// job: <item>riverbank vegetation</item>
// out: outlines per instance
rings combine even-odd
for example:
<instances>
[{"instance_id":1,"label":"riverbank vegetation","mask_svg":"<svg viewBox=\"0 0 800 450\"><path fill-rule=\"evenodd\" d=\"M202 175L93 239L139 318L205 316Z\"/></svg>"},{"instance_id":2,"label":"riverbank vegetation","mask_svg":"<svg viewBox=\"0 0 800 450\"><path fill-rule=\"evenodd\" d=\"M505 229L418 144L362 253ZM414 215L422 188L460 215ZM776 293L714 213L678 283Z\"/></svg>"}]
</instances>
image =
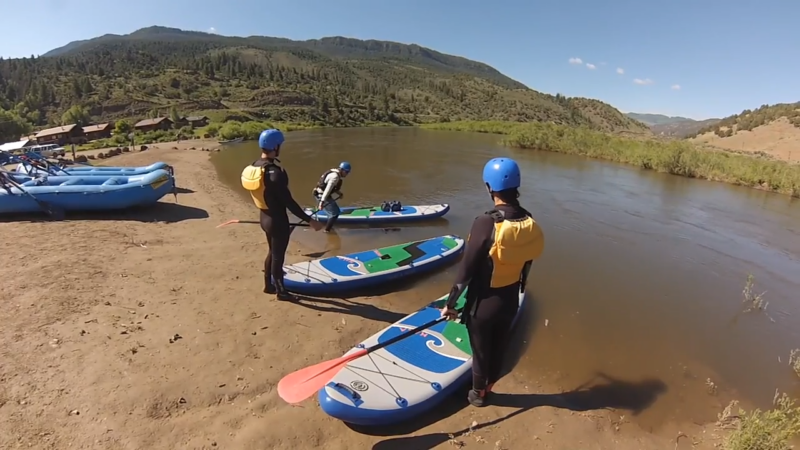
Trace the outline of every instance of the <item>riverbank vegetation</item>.
<instances>
[{"instance_id":1,"label":"riverbank vegetation","mask_svg":"<svg viewBox=\"0 0 800 450\"><path fill-rule=\"evenodd\" d=\"M790 443L793 438L800 434L800 408L785 394L780 394L776 391L773 402L774 408L763 412L758 409L746 411L738 407L738 402L732 401L719 416L717 424L721 429L729 430L723 441L723 449L728 450L787 450L791 448Z\"/></svg>"},{"instance_id":2,"label":"riverbank vegetation","mask_svg":"<svg viewBox=\"0 0 800 450\"><path fill-rule=\"evenodd\" d=\"M228 140L240 138L247 140L255 140L264 129L271 128L278 128L284 131L294 131L307 129L318 128L315 124L273 122L256 120L245 115L233 117L226 115L219 117L215 115L210 123L204 127L194 128L187 126L166 130L157 130L144 133L134 130L134 145L145 145L197 138L217 138L221 140ZM131 144L128 135L132 128L130 121L122 120L117 122L114 134L111 138L101 139L76 147L77 151L81 151L114 147L125 147Z\"/></svg>"},{"instance_id":3,"label":"riverbank vegetation","mask_svg":"<svg viewBox=\"0 0 800 450\"><path fill-rule=\"evenodd\" d=\"M93 122L147 118L154 109L168 110L171 106L192 114L200 110L244 111L260 120L328 126L355 126L377 123L399 125L466 120L548 121L606 131L623 130L650 133L644 124L629 118L608 104L596 100L539 93L506 76L488 65L413 45L337 37L302 41L263 37L239 38L152 26L121 37L110 35L71 44L38 57L0 60L0 141L15 140L32 130L61 125L64 113L76 105L86 108Z\"/></svg>"},{"instance_id":4,"label":"riverbank vegetation","mask_svg":"<svg viewBox=\"0 0 800 450\"><path fill-rule=\"evenodd\" d=\"M789 363L796 375L800 378L800 349L795 349L790 352Z\"/></svg>"},{"instance_id":5,"label":"riverbank vegetation","mask_svg":"<svg viewBox=\"0 0 800 450\"><path fill-rule=\"evenodd\" d=\"M503 143L511 147L557 152L607 160L636 166L645 169L689 177L718 181L773 191L800 197L800 165L720 151L699 148L686 141L662 141L602 133L583 127L570 127L547 123L513 123L493 121L489 122L454 122L421 125L424 129L466 131L504 135Z\"/></svg>"}]
</instances>

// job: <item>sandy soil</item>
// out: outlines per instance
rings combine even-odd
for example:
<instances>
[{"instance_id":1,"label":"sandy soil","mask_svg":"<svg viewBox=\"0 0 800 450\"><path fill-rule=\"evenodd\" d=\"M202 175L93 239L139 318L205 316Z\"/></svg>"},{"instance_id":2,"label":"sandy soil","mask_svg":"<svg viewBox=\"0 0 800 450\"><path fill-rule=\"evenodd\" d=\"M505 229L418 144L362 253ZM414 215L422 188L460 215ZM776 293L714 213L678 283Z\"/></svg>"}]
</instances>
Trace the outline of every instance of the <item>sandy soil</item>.
<instances>
[{"instance_id":1,"label":"sandy soil","mask_svg":"<svg viewBox=\"0 0 800 450\"><path fill-rule=\"evenodd\" d=\"M499 396L502 405L478 409L467 407L459 395L432 414L407 425L365 435L323 414L313 398L298 406L287 405L277 396L276 385L283 375L304 366L342 355L352 345L384 327L391 313L410 313L408 305L392 295L352 300L306 300L300 303L278 302L262 292L262 262L266 247L258 226L241 224L218 229L216 225L232 218L253 218L253 207L218 182L206 152L176 151L166 144L163 148L113 157L112 165L146 165L160 160L174 165L181 192L177 204L170 194L151 210L107 219L0 223L5 246L0 269L6 282L0 286L0 362L0 447L4 449L307 449L416 449L460 447L482 449L616 449L627 450L713 448L715 430L706 424L667 423L646 431L636 423L635 412L658 398L645 383L607 384L577 394L551 395L576 386L554 385L544 373L539 380L512 373L497 384L497 391L519 394ZM306 250L292 244L290 262L297 261Z\"/></svg>"},{"instance_id":2,"label":"sandy soil","mask_svg":"<svg viewBox=\"0 0 800 450\"><path fill-rule=\"evenodd\" d=\"M711 146L720 149L753 153L754 152L762 152L772 155L775 159L792 162L800 162L800 129L794 126L784 117L767 125L761 126L749 131L739 131L733 136L722 138L710 132L692 139L692 142Z\"/></svg>"}]
</instances>

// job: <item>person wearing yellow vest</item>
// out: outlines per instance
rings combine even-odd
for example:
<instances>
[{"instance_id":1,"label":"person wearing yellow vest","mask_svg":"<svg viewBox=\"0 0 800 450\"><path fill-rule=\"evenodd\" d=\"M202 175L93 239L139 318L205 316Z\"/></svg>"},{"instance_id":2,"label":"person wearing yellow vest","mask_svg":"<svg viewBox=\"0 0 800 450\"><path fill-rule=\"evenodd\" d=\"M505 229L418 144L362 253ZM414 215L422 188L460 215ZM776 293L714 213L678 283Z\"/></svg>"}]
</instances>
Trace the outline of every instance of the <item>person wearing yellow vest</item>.
<instances>
[{"instance_id":1,"label":"person wearing yellow vest","mask_svg":"<svg viewBox=\"0 0 800 450\"><path fill-rule=\"evenodd\" d=\"M324 226L304 212L303 208L294 200L288 186L289 182L288 174L279 164L280 147L284 140L283 132L275 129L266 129L259 136L259 146L262 151L261 158L245 168L241 176L242 186L249 191L253 201L260 211L260 225L266 236L269 248L264 264L264 293L277 295L277 300L293 300L294 298L285 288L283 267L292 227L288 219L287 209L303 221L307 222L317 232Z\"/></svg>"},{"instance_id":2,"label":"person wearing yellow vest","mask_svg":"<svg viewBox=\"0 0 800 450\"><path fill-rule=\"evenodd\" d=\"M501 374L501 367L508 345L510 330L519 307L519 291L524 287L532 262L540 257L544 248L544 237L541 229L528 211L521 206L518 199L521 174L517 162L508 158L494 158L487 163L483 172L483 180L495 204L494 209L476 217L469 235L464 256L453 287L441 312L449 320L455 320L459 314L454 308L458 299L467 288L467 300L462 315L467 328L473 355L472 388L467 396L472 406L485 406L486 397Z\"/></svg>"}]
</instances>

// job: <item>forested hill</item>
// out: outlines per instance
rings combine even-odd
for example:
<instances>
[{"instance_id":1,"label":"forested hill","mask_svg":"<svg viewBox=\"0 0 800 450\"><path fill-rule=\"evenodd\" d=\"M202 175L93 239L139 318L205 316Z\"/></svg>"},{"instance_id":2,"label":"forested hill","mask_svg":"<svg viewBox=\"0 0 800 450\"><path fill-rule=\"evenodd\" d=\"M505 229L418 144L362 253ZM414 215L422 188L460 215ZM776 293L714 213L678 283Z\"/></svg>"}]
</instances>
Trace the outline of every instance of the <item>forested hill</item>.
<instances>
[{"instance_id":1,"label":"forested hill","mask_svg":"<svg viewBox=\"0 0 800 450\"><path fill-rule=\"evenodd\" d=\"M548 121L568 125L584 125L598 130L648 133L648 127L600 101L541 94L506 76L486 64L420 47L391 42L334 37L305 41L268 37L233 37L152 26L124 36L108 35L89 40L74 42L36 58L0 60L0 109L0 114L36 127L61 123L63 114L76 104L88 111L94 121L164 114L174 105L184 114L217 109L241 111L271 120L338 125L355 125L373 122L415 123L460 120Z\"/></svg>"}]
</instances>

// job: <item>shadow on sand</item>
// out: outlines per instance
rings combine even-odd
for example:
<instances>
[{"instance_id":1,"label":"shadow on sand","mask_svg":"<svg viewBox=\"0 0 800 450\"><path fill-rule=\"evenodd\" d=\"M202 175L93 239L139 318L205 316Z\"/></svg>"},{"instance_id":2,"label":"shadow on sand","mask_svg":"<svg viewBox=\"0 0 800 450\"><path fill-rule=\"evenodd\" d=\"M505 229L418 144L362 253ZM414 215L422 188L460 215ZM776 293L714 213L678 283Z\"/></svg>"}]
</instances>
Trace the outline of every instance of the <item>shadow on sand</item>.
<instances>
[{"instance_id":1,"label":"shadow on sand","mask_svg":"<svg viewBox=\"0 0 800 450\"><path fill-rule=\"evenodd\" d=\"M599 372L595 377L574 390L557 394L493 394L491 401L492 405L518 409L506 416L452 433L435 433L419 436L400 437L381 441L373 446L373 450L430 449L448 441L451 436L458 437L472 431L496 425L513 417L537 407L546 406L574 411L583 411L607 409L623 410L635 417L653 404L659 396L667 391L667 386L663 381L656 379L645 379L635 382L620 380ZM439 420L456 412L467 405L465 397L461 395L447 402L455 404L442 405L439 409ZM365 434L384 436L410 433L437 421L428 419L427 423L412 425L417 429L411 432L409 427L403 430L396 426L392 431L385 430L383 435L375 432Z\"/></svg>"},{"instance_id":2,"label":"shadow on sand","mask_svg":"<svg viewBox=\"0 0 800 450\"><path fill-rule=\"evenodd\" d=\"M67 213L64 221L92 220L99 221L126 221L175 223L193 219L202 219L210 217L204 209L173 203L159 202L150 207L132 208L127 210L119 211L75 212ZM0 218L0 222L47 222L52 221L44 214L38 214L10 215Z\"/></svg>"},{"instance_id":3,"label":"shadow on sand","mask_svg":"<svg viewBox=\"0 0 800 450\"><path fill-rule=\"evenodd\" d=\"M327 313L336 313L354 316L362 317L366 319L393 324L407 315L382 309L370 304L358 302L346 299L336 299L315 297L304 295L294 294L298 299L296 303L301 306L315 311Z\"/></svg>"}]
</instances>

